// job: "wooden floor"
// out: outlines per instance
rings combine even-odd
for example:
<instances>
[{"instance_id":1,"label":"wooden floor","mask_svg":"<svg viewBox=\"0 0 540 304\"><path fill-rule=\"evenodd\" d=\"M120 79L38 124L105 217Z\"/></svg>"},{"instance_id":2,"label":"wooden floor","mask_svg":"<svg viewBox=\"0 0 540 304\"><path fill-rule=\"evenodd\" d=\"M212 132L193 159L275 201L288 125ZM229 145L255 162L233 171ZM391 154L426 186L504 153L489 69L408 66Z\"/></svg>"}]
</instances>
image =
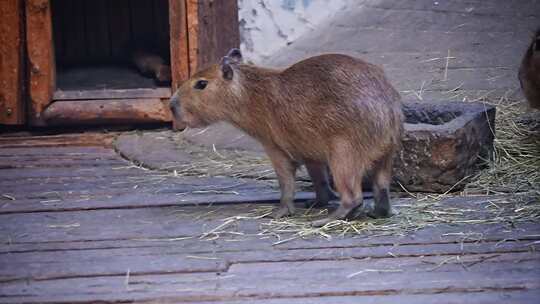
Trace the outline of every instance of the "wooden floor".
<instances>
[{"instance_id":1,"label":"wooden floor","mask_svg":"<svg viewBox=\"0 0 540 304\"><path fill-rule=\"evenodd\" d=\"M331 239L299 239L275 245L277 238L260 236L262 219L240 222L232 231L217 238L205 237L228 217L254 210L254 203L232 204L226 201L273 201L279 195L265 184L224 178L203 179L178 177L135 167L117 155L110 146L112 135L75 134L71 135L31 137L0 137L0 303L157 302L176 303L394 303L537 303L540 296L540 255L537 251L540 238L540 224L526 223L512 227L504 223L493 225L437 225L406 236L352 237L335 237ZM474 198L467 202L474 209Z\"/></svg>"}]
</instances>

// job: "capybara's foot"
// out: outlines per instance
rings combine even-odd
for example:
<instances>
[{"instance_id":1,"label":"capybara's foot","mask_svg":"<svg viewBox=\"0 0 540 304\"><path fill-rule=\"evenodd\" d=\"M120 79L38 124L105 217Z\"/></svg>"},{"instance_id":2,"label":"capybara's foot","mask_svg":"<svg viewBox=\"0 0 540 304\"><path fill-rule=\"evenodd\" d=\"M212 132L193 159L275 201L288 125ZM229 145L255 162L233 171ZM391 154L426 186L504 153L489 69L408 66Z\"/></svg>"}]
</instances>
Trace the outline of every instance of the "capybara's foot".
<instances>
[{"instance_id":1,"label":"capybara's foot","mask_svg":"<svg viewBox=\"0 0 540 304\"><path fill-rule=\"evenodd\" d=\"M354 217L367 216L371 218L377 219L380 218L387 218L392 216L396 214L396 212L391 208L390 207L386 208L381 208L378 203L377 205L372 201L367 201L360 207L355 210L354 215Z\"/></svg>"},{"instance_id":2,"label":"capybara's foot","mask_svg":"<svg viewBox=\"0 0 540 304\"><path fill-rule=\"evenodd\" d=\"M277 219L294 215L295 211L295 209L290 207L280 207L280 208L271 213L270 217Z\"/></svg>"},{"instance_id":3,"label":"capybara's foot","mask_svg":"<svg viewBox=\"0 0 540 304\"><path fill-rule=\"evenodd\" d=\"M335 211L325 218L318 220L312 222L312 226L316 227L320 227L324 226L329 223L336 220L342 220L347 218L351 213L354 208L344 208L341 204Z\"/></svg>"}]
</instances>

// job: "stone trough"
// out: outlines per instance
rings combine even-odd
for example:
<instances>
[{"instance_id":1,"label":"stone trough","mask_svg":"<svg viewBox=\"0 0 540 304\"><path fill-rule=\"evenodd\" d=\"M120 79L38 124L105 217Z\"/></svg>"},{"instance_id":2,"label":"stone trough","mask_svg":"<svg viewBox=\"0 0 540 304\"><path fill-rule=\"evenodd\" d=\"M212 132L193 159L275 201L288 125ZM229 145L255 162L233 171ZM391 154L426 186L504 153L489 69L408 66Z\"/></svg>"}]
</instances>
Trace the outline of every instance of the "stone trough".
<instances>
[{"instance_id":1,"label":"stone trough","mask_svg":"<svg viewBox=\"0 0 540 304\"><path fill-rule=\"evenodd\" d=\"M443 192L462 189L467 178L475 174L486 160L492 156L495 122L495 107L481 103L447 102L439 102L435 103L405 103L404 112L406 119L402 150L396 157L394 169L395 179L410 191Z\"/></svg>"}]
</instances>

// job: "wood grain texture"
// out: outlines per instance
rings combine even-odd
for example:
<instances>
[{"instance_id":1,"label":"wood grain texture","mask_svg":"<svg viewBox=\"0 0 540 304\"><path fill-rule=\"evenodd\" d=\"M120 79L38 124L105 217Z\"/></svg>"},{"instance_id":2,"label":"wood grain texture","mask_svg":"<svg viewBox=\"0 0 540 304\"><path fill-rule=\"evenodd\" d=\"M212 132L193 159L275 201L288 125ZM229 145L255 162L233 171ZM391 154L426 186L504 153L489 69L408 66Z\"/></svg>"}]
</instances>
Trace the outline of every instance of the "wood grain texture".
<instances>
[{"instance_id":1,"label":"wood grain texture","mask_svg":"<svg viewBox=\"0 0 540 304\"><path fill-rule=\"evenodd\" d=\"M164 100L157 98L143 98L139 99L104 99L88 100L66 101L58 101L51 104L43 113L43 117L49 125L87 124L117 124L140 123L159 123L166 122L171 120L170 113L168 106L168 100Z\"/></svg>"},{"instance_id":2,"label":"wood grain texture","mask_svg":"<svg viewBox=\"0 0 540 304\"><path fill-rule=\"evenodd\" d=\"M195 62L191 67L192 74L198 70L204 69L210 65L218 63L221 58L232 48L238 48L240 43L238 13L238 6L237 1L212 1L188 0L188 31L190 35L190 63ZM193 13L189 11L191 6L193 10L197 9ZM197 16L197 20L192 19L191 16Z\"/></svg>"},{"instance_id":3,"label":"wood grain texture","mask_svg":"<svg viewBox=\"0 0 540 304\"><path fill-rule=\"evenodd\" d=\"M31 110L31 124L38 125L43 124L42 113L52 100L52 96L55 88L55 62L52 31L51 12L50 1L46 0L28 0L26 3L26 22L28 58L29 68L29 90Z\"/></svg>"},{"instance_id":4,"label":"wood grain texture","mask_svg":"<svg viewBox=\"0 0 540 304\"><path fill-rule=\"evenodd\" d=\"M65 303L82 302L121 303L126 302L259 304L312 303L388 303L460 303L471 301L482 303L536 303L538 298L540 257L538 252L540 229L539 222L483 224L435 224L420 230L402 235L351 235L322 238L299 238L276 245L276 236L261 234L269 218L245 219L223 227L226 219L251 212L268 196L280 197L278 191L259 181L219 178L176 177L170 174L137 168L110 149L111 134L74 134L62 135L16 135L0 138L0 286L0 303ZM440 203L458 209L485 212L482 197L456 197ZM216 240L203 237L221 225L225 231ZM237 194L212 193L212 190L229 190ZM238 200L233 204L224 200L233 197Z\"/></svg>"},{"instance_id":5,"label":"wood grain texture","mask_svg":"<svg viewBox=\"0 0 540 304\"><path fill-rule=\"evenodd\" d=\"M0 99L0 124L6 124L15 125L25 123L23 93L24 95L23 77L24 73L23 68L23 43L24 39L23 26L23 1L19 0L8 0L0 2Z\"/></svg>"},{"instance_id":6,"label":"wood grain texture","mask_svg":"<svg viewBox=\"0 0 540 304\"><path fill-rule=\"evenodd\" d=\"M188 41L187 16L186 5L185 0L169 0L169 12L170 34L170 47L171 59L172 81L172 88L174 92L181 83L189 78L190 72Z\"/></svg>"},{"instance_id":7,"label":"wood grain texture","mask_svg":"<svg viewBox=\"0 0 540 304\"><path fill-rule=\"evenodd\" d=\"M171 95L171 89L166 87L159 87L155 88L148 88L125 89L126 90L118 89L88 90L55 90L53 97L55 101L78 100L110 99L119 99L142 98L155 98L168 99Z\"/></svg>"}]
</instances>

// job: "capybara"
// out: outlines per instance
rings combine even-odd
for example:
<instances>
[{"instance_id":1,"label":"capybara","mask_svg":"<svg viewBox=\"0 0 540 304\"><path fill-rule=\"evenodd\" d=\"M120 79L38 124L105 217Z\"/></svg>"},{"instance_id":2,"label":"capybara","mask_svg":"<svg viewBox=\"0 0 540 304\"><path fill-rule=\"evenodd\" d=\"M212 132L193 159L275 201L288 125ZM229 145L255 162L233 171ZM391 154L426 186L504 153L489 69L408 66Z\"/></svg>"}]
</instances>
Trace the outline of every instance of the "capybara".
<instances>
[{"instance_id":1,"label":"capybara","mask_svg":"<svg viewBox=\"0 0 540 304\"><path fill-rule=\"evenodd\" d=\"M535 34L522 60L518 75L523 92L531 107L540 109L540 29L538 29Z\"/></svg>"},{"instance_id":2,"label":"capybara","mask_svg":"<svg viewBox=\"0 0 540 304\"><path fill-rule=\"evenodd\" d=\"M170 66L166 64L162 57L154 53L141 49L137 49L132 52L132 60L135 66L139 71L142 75L153 78L159 83L171 83L171 71Z\"/></svg>"},{"instance_id":3,"label":"capybara","mask_svg":"<svg viewBox=\"0 0 540 304\"><path fill-rule=\"evenodd\" d=\"M372 217L385 217L391 215L389 192L393 154L400 146L403 123L402 105L400 95L387 80L381 68L350 56L335 54L329 54L308 58L282 70L264 68L242 63L242 56L239 50L233 48L219 63L195 74L178 89L172 98L170 106L175 120L181 120L189 127L203 127L218 121L227 121L257 139L265 149L275 169L281 190L280 208L272 215L277 218L294 214L295 172L299 165L305 164L316 190L316 199L321 203L327 203L331 196L327 178L327 165L330 169L340 200L340 206L326 218L314 222L313 226L321 226L335 219L344 219L355 213L354 209L361 206ZM368 170L372 173L375 205L368 208L363 204L362 179Z\"/></svg>"}]
</instances>

